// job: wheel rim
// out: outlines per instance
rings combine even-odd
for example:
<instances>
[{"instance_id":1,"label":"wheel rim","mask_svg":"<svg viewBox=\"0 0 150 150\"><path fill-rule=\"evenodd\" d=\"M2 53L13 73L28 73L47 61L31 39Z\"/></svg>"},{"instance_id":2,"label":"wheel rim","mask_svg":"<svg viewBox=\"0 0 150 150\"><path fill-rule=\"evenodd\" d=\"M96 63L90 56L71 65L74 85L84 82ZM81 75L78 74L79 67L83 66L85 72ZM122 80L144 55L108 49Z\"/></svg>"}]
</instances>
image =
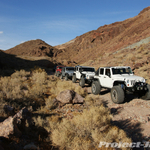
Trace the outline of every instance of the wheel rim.
<instances>
[{"instance_id":1,"label":"wheel rim","mask_svg":"<svg viewBox=\"0 0 150 150\"><path fill-rule=\"evenodd\" d=\"M92 92L95 93L96 91L96 87L94 83L92 86Z\"/></svg>"},{"instance_id":2,"label":"wheel rim","mask_svg":"<svg viewBox=\"0 0 150 150\"><path fill-rule=\"evenodd\" d=\"M118 95L116 90L113 90L112 94L112 98L114 101L118 101L117 100Z\"/></svg>"}]
</instances>

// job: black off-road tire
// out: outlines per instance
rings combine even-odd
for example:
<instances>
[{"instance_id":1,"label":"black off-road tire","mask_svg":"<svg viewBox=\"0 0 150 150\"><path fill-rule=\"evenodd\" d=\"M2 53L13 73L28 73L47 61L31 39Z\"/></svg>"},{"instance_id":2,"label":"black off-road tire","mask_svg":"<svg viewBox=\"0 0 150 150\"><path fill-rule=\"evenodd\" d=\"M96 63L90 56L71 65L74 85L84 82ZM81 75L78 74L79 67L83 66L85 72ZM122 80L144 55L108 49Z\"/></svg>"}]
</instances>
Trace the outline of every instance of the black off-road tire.
<instances>
[{"instance_id":1,"label":"black off-road tire","mask_svg":"<svg viewBox=\"0 0 150 150\"><path fill-rule=\"evenodd\" d=\"M76 81L76 75L73 75L72 78L72 82L75 83Z\"/></svg>"},{"instance_id":2,"label":"black off-road tire","mask_svg":"<svg viewBox=\"0 0 150 150\"><path fill-rule=\"evenodd\" d=\"M114 103L119 104L123 103L125 98L125 94L123 88L122 90L121 86L114 86L111 90L111 98Z\"/></svg>"},{"instance_id":3,"label":"black off-road tire","mask_svg":"<svg viewBox=\"0 0 150 150\"><path fill-rule=\"evenodd\" d=\"M79 80L79 85L83 88L85 84L85 80L84 77L81 77L80 82Z\"/></svg>"},{"instance_id":4,"label":"black off-road tire","mask_svg":"<svg viewBox=\"0 0 150 150\"><path fill-rule=\"evenodd\" d=\"M144 100L150 100L150 85L148 83L147 87L147 91L144 92L140 98Z\"/></svg>"},{"instance_id":5,"label":"black off-road tire","mask_svg":"<svg viewBox=\"0 0 150 150\"><path fill-rule=\"evenodd\" d=\"M68 78L68 74L65 75L65 79L67 82Z\"/></svg>"},{"instance_id":6,"label":"black off-road tire","mask_svg":"<svg viewBox=\"0 0 150 150\"><path fill-rule=\"evenodd\" d=\"M93 81L92 83L91 90L94 95L96 95L100 94L101 90L101 86L99 82L100 81Z\"/></svg>"}]
</instances>

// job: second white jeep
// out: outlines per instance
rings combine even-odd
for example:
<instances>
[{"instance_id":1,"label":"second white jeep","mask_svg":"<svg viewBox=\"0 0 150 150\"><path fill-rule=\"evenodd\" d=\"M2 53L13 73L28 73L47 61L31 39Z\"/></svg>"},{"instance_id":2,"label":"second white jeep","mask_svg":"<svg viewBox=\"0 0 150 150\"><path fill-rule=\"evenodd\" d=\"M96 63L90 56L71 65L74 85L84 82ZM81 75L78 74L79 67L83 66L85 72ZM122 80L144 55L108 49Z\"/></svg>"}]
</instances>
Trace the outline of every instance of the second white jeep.
<instances>
[{"instance_id":1,"label":"second white jeep","mask_svg":"<svg viewBox=\"0 0 150 150\"><path fill-rule=\"evenodd\" d=\"M84 87L85 83L89 84L90 85L91 84L95 74L95 69L93 67L81 66L75 66L75 70L73 74L72 81L74 83L77 81L75 80L79 80L79 85L82 87Z\"/></svg>"},{"instance_id":2,"label":"second white jeep","mask_svg":"<svg viewBox=\"0 0 150 150\"><path fill-rule=\"evenodd\" d=\"M91 89L93 94L96 94L94 95L100 94L101 89L104 88L111 89L111 98L114 103L123 103L125 98L125 96L128 92L132 92L134 94L138 94L140 98L147 100L150 99L150 85L148 85L143 77L141 77L134 75L130 67L129 66L125 66L121 67L122 66L119 66L115 67L101 67L97 70L96 75L95 75L93 80Z\"/></svg>"}]
</instances>

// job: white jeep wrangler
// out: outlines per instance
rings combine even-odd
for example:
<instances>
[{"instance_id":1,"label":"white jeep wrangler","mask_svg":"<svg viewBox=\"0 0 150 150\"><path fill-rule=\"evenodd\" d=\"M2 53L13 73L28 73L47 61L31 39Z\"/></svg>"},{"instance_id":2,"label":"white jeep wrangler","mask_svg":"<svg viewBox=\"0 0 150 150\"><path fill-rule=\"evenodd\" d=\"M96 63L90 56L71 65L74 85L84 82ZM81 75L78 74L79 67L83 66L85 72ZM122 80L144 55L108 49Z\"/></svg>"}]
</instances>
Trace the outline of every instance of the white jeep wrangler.
<instances>
[{"instance_id":1,"label":"white jeep wrangler","mask_svg":"<svg viewBox=\"0 0 150 150\"><path fill-rule=\"evenodd\" d=\"M122 66L117 66L119 67L101 67L97 70L96 75L95 75L93 80L91 89L93 94L98 95L96 94L100 94L101 88L104 88L111 89L111 98L114 103L123 103L125 98L125 94L129 93L127 92L133 92L131 93L135 94L137 93L140 97L141 98L146 100L150 99L150 84L149 86L146 82L145 84L145 80L143 77L135 76L132 71L130 67L126 66L120 67Z\"/></svg>"},{"instance_id":2,"label":"white jeep wrangler","mask_svg":"<svg viewBox=\"0 0 150 150\"><path fill-rule=\"evenodd\" d=\"M75 72L73 73L72 82L75 83L77 79L78 81L79 79L79 85L82 87L84 87L85 83L89 84L90 85L91 84L95 74L95 69L93 67L81 66L75 66Z\"/></svg>"}]
</instances>

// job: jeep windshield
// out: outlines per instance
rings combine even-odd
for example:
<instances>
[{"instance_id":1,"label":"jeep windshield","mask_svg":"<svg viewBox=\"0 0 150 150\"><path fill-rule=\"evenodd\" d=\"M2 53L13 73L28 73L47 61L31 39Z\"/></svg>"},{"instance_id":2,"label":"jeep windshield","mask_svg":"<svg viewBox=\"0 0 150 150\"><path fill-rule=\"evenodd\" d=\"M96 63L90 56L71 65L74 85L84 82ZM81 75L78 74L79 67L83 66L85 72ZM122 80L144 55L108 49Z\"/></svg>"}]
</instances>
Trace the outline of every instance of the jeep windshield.
<instances>
[{"instance_id":1,"label":"jeep windshield","mask_svg":"<svg viewBox=\"0 0 150 150\"><path fill-rule=\"evenodd\" d=\"M67 67L66 70L69 71L74 71L74 67Z\"/></svg>"},{"instance_id":2,"label":"jeep windshield","mask_svg":"<svg viewBox=\"0 0 150 150\"><path fill-rule=\"evenodd\" d=\"M95 72L95 69L93 68L82 68L82 71L91 72Z\"/></svg>"},{"instance_id":3,"label":"jeep windshield","mask_svg":"<svg viewBox=\"0 0 150 150\"><path fill-rule=\"evenodd\" d=\"M133 73L130 67L125 67L127 68L112 68L112 71L113 75L120 74L133 74Z\"/></svg>"}]
</instances>

